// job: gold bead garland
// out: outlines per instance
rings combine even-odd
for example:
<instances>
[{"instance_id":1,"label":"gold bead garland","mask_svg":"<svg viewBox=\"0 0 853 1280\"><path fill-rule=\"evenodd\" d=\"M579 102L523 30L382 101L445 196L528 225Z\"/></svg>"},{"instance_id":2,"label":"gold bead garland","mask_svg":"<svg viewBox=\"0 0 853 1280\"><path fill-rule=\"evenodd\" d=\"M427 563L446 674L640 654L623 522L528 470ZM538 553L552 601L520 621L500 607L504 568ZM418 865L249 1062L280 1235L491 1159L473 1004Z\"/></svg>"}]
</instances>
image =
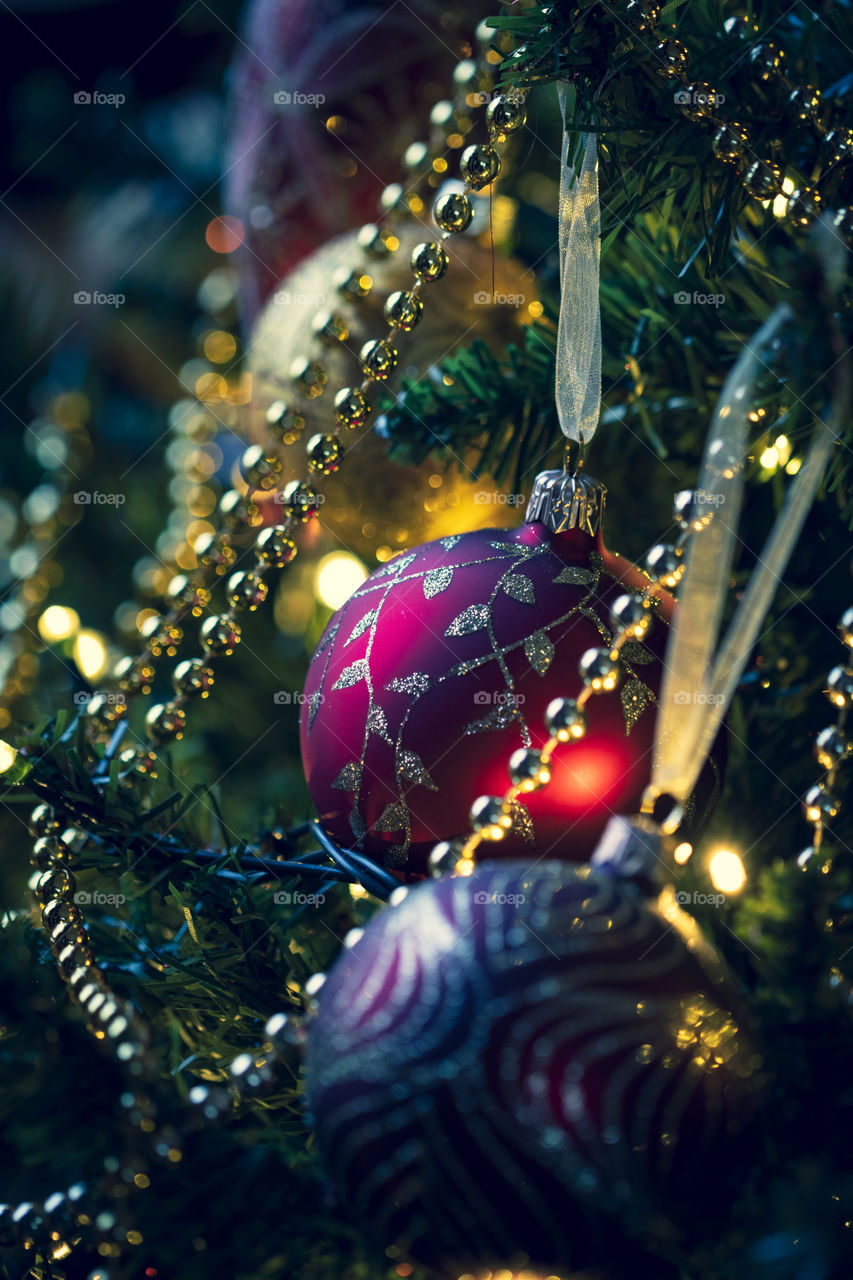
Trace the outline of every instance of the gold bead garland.
<instances>
[{"instance_id":1,"label":"gold bead garland","mask_svg":"<svg viewBox=\"0 0 853 1280\"><path fill-rule=\"evenodd\" d=\"M468 147L461 157L466 191L437 198L434 211L440 238L417 246L412 255L413 283L409 291L393 293L385 305L386 336L366 342L359 353L363 377L358 387L341 387L335 395L336 423L334 434L312 434L306 444L309 471L328 476L338 471L345 453L339 433L365 424L372 410L367 397L374 383L384 383L397 365L399 336L413 330L423 312L422 287L443 277L449 262L441 242L470 224L473 213L467 194L495 179L501 163L495 144L525 124L523 95L514 94L491 99L487 113L489 145ZM228 610L205 618L199 636L204 654L203 675L197 684L174 675L175 697L150 707L145 724L150 748L125 750L121 757L123 765L151 774L157 749L181 738L186 726L186 707L192 696L207 697L215 679L209 661L231 655L242 637L238 614L256 610L268 596L267 572L290 564L297 550L292 532L318 514L320 499L312 484L298 480L287 483L277 496L285 516L281 523L257 535L253 569L233 572L226 582ZM150 693L155 659L176 655L187 619L202 615L210 603L210 570L221 577L237 560L231 540L261 521L253 493L277 489L283 465L278 451L252 445L243 454L239 465L248 492L227 491L220 501L220 511L231 533L205 534L197 547L200 569L191 577L176 575L165 593L172 607L164 615L150 618L142 625L146 647L134 660L123 659L116 672L122 692L129 698ZM127 701L117 701L101 689L95 697L89 721L94 736L109 737L127 710ZM321 362L304 358L295 372L295 382L308 401L325 392L326 376ZM296 411L278 401L269 411L266 419L283 441L282 425L305 424L309 409ZM382 243L380 229L369 228L371 245ZM325 317L318 327L326 333L332 321Z\"/></svg>"},{"instance_id":2,"label":"gold bead garland","mask_svg":"<svg viewBox=\"0 0 853 1280\"><path fill-rule=\"evenodd\" d=\"M836 723L821 730L815 740L814 753L825 774L821 781L809 789L803 800L803 809L806 820L814 827L813 843L801 852L797 860L802 869L818 864L823 871L829 871L829 860L822 856L823 840L826 827L839 813L842 804L836 792L837 769L853 748L846 730L847 713L853 705L853 664L849 652L847 661L833 668L827 679L826 697L837 710ZM838 628L842 641L848 650L853 650L853 608L848 608L841 617Z\"/></svg>"}]
</instances>

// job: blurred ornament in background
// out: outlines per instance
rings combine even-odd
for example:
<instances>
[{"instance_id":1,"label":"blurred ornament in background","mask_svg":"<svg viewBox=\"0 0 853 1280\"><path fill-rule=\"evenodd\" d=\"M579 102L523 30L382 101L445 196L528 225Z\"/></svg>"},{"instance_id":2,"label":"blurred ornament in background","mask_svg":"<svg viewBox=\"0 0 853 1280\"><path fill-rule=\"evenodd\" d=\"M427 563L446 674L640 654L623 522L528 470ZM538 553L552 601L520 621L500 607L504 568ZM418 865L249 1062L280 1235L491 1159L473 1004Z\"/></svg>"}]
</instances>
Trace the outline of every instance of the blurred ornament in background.
<instances>
[{"instance_id":1,"label":"blurred ornament in background","mask_svg":"<svg viewBox=\"0 0 853 1280\"><path fill-rule=\"evenodd\" d=\"M605 872L545 861L531 869L519 862L478 867L472 876L449 878L403 890L403 901L380 912L352 945L345 946L319 994L319 1010L308 1041L306 1091L320 1152L352 1217L383 1247L392 1247L450 1280L488 1268L525 1268L562 1276L588 1266L620 1280L670 1276L666 1264L642 1251L655 1246L665 1253L718 1231L754 1153L754 1127L762 1086L762 1058L722 960L666 889L657 899Z\"/></svg>"},{"instance_id":2,"label":"blurred ornament in background","mask_svg":"<svg viewBox=\"0 0 853 1280\"><path fill-rule=\"evenodd\" d=\"M394 226L395 250L378 259L353 231L316 250L281 282L266 304L256 326L247 356L252 385L252 402L245 412L251 441L269 441L271 431L286 443L297 443L317 433L331 434L343 406L336 393L347 386L357 390L362 375L354 355L366 340L384 332L383 308L388 296L411 288L410 258L414 247L435 233L413 222ZM456 466L439 474L436 465L405 466L388 458L388 444L373 431L376 414L363 417L353 401L354 428L340 433L347 464L334 480L335 501L324 505L320 520L333 537L361 557L386 559L399 548L455 530L462 520L468 527L513 520L512 504L491 499L497 487L486 477L474 478L461 457ZM491 286L492 254L487 246L460 236L446 246L451 266L439 287L429 294L411 351L402 345L399 371L410 376L442 376L435 367L462 341L480 340L496 352L521 336L521 323L528 315L522 307L482 300L485 296L530 301L527 274L512 259L494 258L495 287ZM299 360L310 366L316 356L326 379L322 394L314 396L290 375ZM281 513L273 496L255 495L270 523ZM238 442L225 436L219 442L236 465ZM366 291L362 298L352 291L353 280ZM345 339L330 334L335 328Z\"/></svg>"},{"instance_id":3,"label":"blurred ornament in background","mask_svg":"<svg viewBox=\"0 0 853 1280\"><path fill-rule=\"evenodd\" d=\"M283 276L315 249L347 227L356 227L374 218L382 188L399 179L399 156L424 127L424 105L443 96L464 40L472 40L477 22L491 12L487 3L463 0L451 7L429 0L410 0L406 5L354 6L345 0L254 0L248 5L232 71L228 118L232 121L224 168L225 209L240 219L246 229L246 249L240 253L243 321L248 332L266 300Z\"/></svg>"}]
</instances>

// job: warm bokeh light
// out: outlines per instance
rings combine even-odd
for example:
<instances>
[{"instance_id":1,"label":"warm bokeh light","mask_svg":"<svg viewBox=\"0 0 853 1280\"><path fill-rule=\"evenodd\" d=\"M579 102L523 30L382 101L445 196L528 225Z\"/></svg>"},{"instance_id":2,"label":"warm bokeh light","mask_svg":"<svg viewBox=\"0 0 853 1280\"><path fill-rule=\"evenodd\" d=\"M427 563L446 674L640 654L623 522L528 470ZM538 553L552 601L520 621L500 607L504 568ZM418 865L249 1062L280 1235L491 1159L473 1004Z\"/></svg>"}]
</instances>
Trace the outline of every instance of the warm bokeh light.
<instances>
[{"instance_id":1,"label":"warm bokeh light","mask_svg":"<svg viewBox=\"0 0 853 1280\"><path fill-rule=\"evenodd\" d=\"M245 230L241 221L233 216L224 215L213 219L208 223L205 233L205 238L210 248L215 252L225 254L233 252L242 244L245 237Z\"/></svg>"},{"instance_id":2,"label":"warm bokeh light","mask_svg":"<svg viewBox=\"0 0 853 1280\"><path fill-rule=\"evenodd\" d=\"M47 608L38 619L38 630L41 637L46 643L56 643L67 639L76 634L79 629L80 623L79 615L74 609L58 605L52 605Z\"/></svg>"},{"instance_id":3,"label":"warm bokeh light","mask_svg":"<svg viewBox=\"0 0 853 1280\"><path fill-rule=\"evenodd\" d=\"M89 680L96 680L106 671L108 662L106 647L101 637L97 632L90 630L81 630L76 638L73 652L76 663L84 677Z\"/></svg>"},{"instance_id":4,"label":"warm bokeh light","mask_svg":"<svg viewBox=\"0 0 853 1280\"><path fill-rule=\"evenodd\" d=\"M726 849L719 849L711 856L708 869L714 888L723 893L731 894L740 892L746 883L747 877L745 868L742 859L736 852Z\"/></svg>"},{"instance_id":5,"label":"warm bokeh light","mask_svg":"<svg viewBox=\"0 0 853 1280\"><path fill-rule=\"evenodd\" d=\"M775 446L768 446L761 454L759 458L760 465L767 470L774 470L778 466L779 460L779 452Z\"/></svg>"},{"instance_id":6,"label":"warm bokeh light","mask_svg":"<svg viewBox=\"0 0 853 1280\"><path fill-rule=\"evenodd\" d=\"M679 865L683 865L687 863L693 852L693 846L688 842L681 842L675 847L673 855L675 862Z\"/></svg>"},{"instance_id":7,"label":"warm bokeh light","mask_svg":"<svg viewBox=\"0 0 853 1280\"><path fill-rule=\"evenodd\" d=\"M221 364L232 360L236 353L237 344L233 335L224 330L215 330L208 333L204 339L203 350L205 358L214 363Z\"/></svg>"},{"instance_id":8,"label":"warm bokeh light","mask_svg":"<svg viewBox=\"0 0 853 1280\"><path fill-rule=\"evenodd\" d=\"M335 551L325 556L319 563L316 581L317 596L330 608L337 609L343 605L368 576L366 568L358 558L349 552Z\"/></svg>"},{"instance_id":9,"label":"warm bokeh light","mask_svg":"<svg viewBox=\"0 0 853 1280\"><path fill-rule=\"evenodd\" d=\"M18 754L17 750L9 744L3 740L0 740L0 774L4 774L11 769L17 760Z\"/></svg>"}]
</instances>

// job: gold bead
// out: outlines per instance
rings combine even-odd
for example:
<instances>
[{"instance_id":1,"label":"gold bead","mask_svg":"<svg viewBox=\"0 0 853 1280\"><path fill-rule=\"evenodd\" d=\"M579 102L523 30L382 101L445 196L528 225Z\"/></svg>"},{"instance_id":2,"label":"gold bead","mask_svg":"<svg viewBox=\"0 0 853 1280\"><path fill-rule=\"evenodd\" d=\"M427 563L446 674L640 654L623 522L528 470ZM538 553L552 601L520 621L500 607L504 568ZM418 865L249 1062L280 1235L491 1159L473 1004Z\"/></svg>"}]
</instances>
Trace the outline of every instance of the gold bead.
<instances>
[{"instance_id":1,"label":"gold bead","mask_svg":"<svg viewBox=\"0 0 853 1280\"><path fill-rule=\"evenodd\" d=\"M238 610L246 610L253 612L266 600L269 590L268 585L258 572L239 571L231 575L226 584L226 596L231 607Z\"/></svg>"},{"instance_id":2,"label":"gold bead","mask_svg":"<svg viewBox=\"0 0 853 1280\"><path fill-rule=\"evenodd\" d=\"M717 130L712 141L712 149L719 160L729 163L739 163L745 155L747 140L747 135L743 126L736 122L730 122Z\"/></svg>"},{"instance_id":3,"label":"gold bead","mask_svg":"<svg viewBox=\"0 0 853 1280\"><path fill-rule=\"evenodd\" d=\"M767 81L778 76L781 72L782 61L784 55L772 43L763 43L755 46L750 50L749 59L751 65L757 73L760 80Z\"/></svg>"},{"instance_id":4,"label":"gold bead","mask_svg":"<svg viewBox=\"0 0 853 1280\"><path fill-rule=\"evenodd\" d=\"M195 617L199 617L210 601L210 592L201 585L193 583L184 575L177 575L171 579L166 592L167 599L173 606L188 609Z\"/></svg>"},{"instance_id":5,"label":"gold bead","mask_svg":"<svg viewBox=\"0 0 853 1280\"><path fill-rule=\"evenodd\" d=\"M385 303L384 312L385 318L388 323L404 332L409 332L414 329L419 322L423 312L423 304L420 298L414 292L406 292L398 291L391 294Z\"/></svg>"},{"instance_id":6,"label":"gold bead","mask_svg":"<svg viewBox=\"0 0 853 1280\"><path fill-rule=\"evenodd\" d=\"M268 491L275 487L282 468L281 458L275 453L266 452L262 445L253 445L244 451L240 460L240 469L243 477L249 487Z\"/></svg>"},{"instance_id":7,"label":"gold bead","mask_svg":"<svg viewBox=\"0 0 853 1280\"><path fill-rule=\"evenodd\" d=\"M490 102L486 112L486 118L489 129L494 133L510 134L522 128L526 122L526 107L522 98L508 95L499 95Z\"/></svg>"},{"instance_id":8,"label":"gold bead","mask_svg":"<svg viewBox=\"0 0 853 1280\"><path fill-rule=\"evenodd\" d=\"M670 79L684 74L689 63L689 53L685 46L677 39L669 39L660 42L655 48L654 52L658 60L652 67L658 73Z\"/></svg>"},{"instance_id":9,"label":"gold bead","mask_svg":"<svg viewBox=\"0 0 853 1280\"><path fill-rule=\"evenodd\" d=\"M297 357L290 366L290 376L296 383L299 390L309 399L314 399L322 395L328 380L328 375L322 363L305 357Z\"/></svg>"},{"instance_id":10,"label":"gold bead","mask_svg":"<svg viewBox=\"0 0 853 1280\"><path fill-rule=\"evenodd\" d=\"M122 693L114 694L103 692L98 692L91 697L86 706L86 716L96 732L109 735L119 722L127 713L127 703Z\"/></svg>"},{"instance_id":11,"label":"gold bead","mask_svg":"<svg viewBox=\"0 0 853 1280\"><path fill-rule=\"evenodd\" d=\"M782 193L782 174L776 165L759 160L752 163L747 169L743 179L743 184L748 193L755 198L761 200L769 200Z\"/></svg>"},{"instance_id":12,"label":"gold bead","mask_svg":"<svg viewBox=\"0 0 853 1280\"><path fill-rule=\"evenodd\" d=\"M200 641L204 651L212 656L229 656L241 639L241 630L239 624L226 616L218 616L214 615L205 619L200 630Z\"/></svg>"},{"instance_id":13,"label":"gold bead","mask_svg":"<svg viewBox=\"0 0 853 1280\"><path fill-rule=\"evenodd\" d=\"M450 192L438 198L434 205L433 216L435 221L441 230L450 233L461 233L467 229L473 218L473 207L467 196L458 192Z\"/></svg>"},{"instance_id":14,"label":"gold bead","mask_svg":"<svg viewBox=\"0 0 853 1280\"><path fill-rule=\"evenodd\" d=\"M312 324L312 332L323 341L332 346L336 343L345 342L349 336L349 327L341 317L329 311L324 311L317 314Z\"/></svg>"},{"instance_id":15,"label":"gold bead","mask_svg":"<svg viewBox=\"0 0 853 1280\"><path fill-rule=\"evenodd\" d=\"M510 781L523 792L529 793L539 789L550 781L551 774L550 767L540 752L534 749L528 749L521 747L510 758L508 769Z\"/></svg>"},{"instance_id":16,"label":"gold bead","mask_svg":"<svg viewBox=\"0 0 853 1280\"><path fill-rule=\"evenodd\" d=\"M46 803L40 803L34 807L30 815L28 826L29 831L32 836L37 838L58 835L62 828L62 823L57 817L54 809Z\"/></svg>"},{"instance_id":17,"label":"gold bead","mask_svg":"<svg viewBox=\"0 0 853 1280\"><path fill-rule=\"evenodd\" d=\"M499 154L492 146L479 144L474 144L463 151L460 161L460 173L462 178L471 189L480 190L489 185L498 175L501 165Z\"/></svg>"},{"instance_id":18,"label":"gold bead","mask_svg":"<svg viewBox=\"0 0 853 1280\"><path fill-rule=\"evenodd\" d=\"M219 500L219 509L227 528L234 532L241 532L247 527L254 527L260 524L262 519L258 505L234 489L225 492Z\"/></svg>"},{"instance_id":19,"label":"gold bead","mask_svg":"<svg viewBox=\"0 0 853 1280\"><path fill-rule=\"evenodd\" d=\"M186 723L186 712L180 707L173 703L166 703L153 705L146 714L145 723L146 732L151 741L158 745L163 745L171 740L181 740Z\"/></svg>"},{"instance_id":20,"label":"gold bead","mask_svg":"<svg viewBox=\"0 0 853 1280\"><path fill-rule=\"evenodd\" d=\"M333 474L339 470L344 452L343 448L336 436L319 433L311 437L306 446L306 451L308 466L311 471L324 475Z\"/></svg>"},{"instance_id":21,"label":"gold bead","mask_svg":"<svg viewBox=\"0 0 853 1280\"><path fill-rule=\"evenodd\" d=\"M237 559L237 551L231 544L228 534L210 532L201 534L194 542L193 549L200 564L205 567L214 568L218 575L224 575Z\"/></svg>"},{"instance_id":22,"label":"gold bead","mask_svg":"<svg viewBox=\"0 0 853 1280\"><path fill-rule=\"evenodd\" d=\"M818 190L808 191L798 189L791 193L786 206L785 216L795 227L806 228L821 214L821 199Z\"/></svg>"},{"instance_id":23,"label":"gold bead","mask_svg":"<svg viewBox=\"0 0 853 1280\"><path fill-rule=\"evenodd\" d=\"M447 254L443 247L435 242L426 242L418 245L413 250L410 261L411 269L416 278L424 282L433 282L443 277L448 268L449 262Z\"/></svg>"},{"instance_id":24,"label":"gold bead","mask_svg":"<svg viewBox=\"0 0 853 1280\"><path fill-rule=\"evenodd\" d=\"M363 426L369 413L369 406L363 394L359 389L348 387L343 387L337 393L334 400L336 420L341 427L350 428L357 428Z\"/></svg>"},{"instance_id":25,"label":"gold bead","mask_svg":"<svg viewBox=\"0 0 853 1280\"><path fill-rule=\"evenodd\" d=\"M672 588L676 586L682 577L685 566L683 556L674 546L663 544L658 544L651 549L645 558L645 565L648 572L655 581L668 588Z\"/></svg>"},{"instance_id":26,"label":"gold bead","mask_svg":"<svg viewBox=\"0 0 853 1280\"><path fill-rule=\"evenodd\" d=\"M579 671L584 683L598 693L611 691L616 688L621 677L621 671L618 659L613 657L609 650L602 648L589 648L582 656L579 663Z\"/></svg>"},{"instance_id":27,"label":"gold bead","mask_svg":"<svg viewBox=\"0 0 853 1280\"><path fill-rule=\"evenodd\" d=\"M842 615L837 628L843 643L848 647L853 648L853 608L848 608Z\"/></svg>"},{"instance_id":28,"label":"gold bead","mask_svg":"<svg viewBox=\"0 0 853 1280\"><path fill-rule=\"evenodd\" d=\"M177 694L189 697L193 696L208 697L213 686L215 677L213 669L200 658L195 658L182 661L175 668L172 674L172 683Z\"/></svg>"},{"instance_id":29,"label":"gold bead","mask_svg":"<svg viewBox=\"0 0 853 1280\"><path fill-rule=\"evenodd\" d=\"M293 560L297 553L296 543L291 539L285 526L278 525L265 528L258 537L255 547L256 554L259 561L276 568L283 568Z\"/></svg>"},{"instance_id":30,"label":"gold bead","mask_svg":"<svg viewBox=\"0 0 853 1280\"><path fill-rule=\"evenodd\" d=\"M357 243L360 249L372 257L379 259L387 257L396 249L398 242L397 238L392 232L385 228L380 228L373 224L368 224L360 229L357 236Z\"/></svg>"},{"instance_id":31,"label":"gold bead","mask_svg":"<svg viewBox=\"0 0 853 1280\"><path fill-rule=\"evenodd\" d=\"M122 766L125 770L150 778L158 778L157 769L158 763L156 755L146 749L129 747L123 750L120 754L119 759Z\"/></svg>"},{"instance_id":32,"label":"gold bead","mask_svg":"<svg viewBox=\"0 0 853 1280\"><path fill-rule=\"evenodd\" d=\"M292 443L305 428L305 418L297 410L290 408L284 401L276 400L268 408L265 416L268 429L274 438L284 443Z\"/></svg>"},{"instance_id":33,"label":"gold bead","mask_svg":"<svg viewBox=\"0 0 853 1280\"><path fill-rule=\"evenodd\" d=\"M145 619L139 628L140 634L146 643L146 647L154 657L163 655L174 656L183 637L183 632L182 628L158 615L152 615Z\"/></svg>"},{"instance_id":34,"label":"gold bead","mask_svg":"<svg viewBox=\"0 0 853 1280\"><path fill-rule=\"evenodd\" d=\"M299 481L290 481L282 490L279 499L281 506L292 518L304 523L315 517L318 513L321 497L310 483Z\"/></svg>"},{"instance_id":35,"label":"gold bead","mask_svg":"<svg viewBox=\"0 0 853 1280\"><path fill-rule=\"evenodd\" d=\"M376 339L366 342L362 347L359 356L365 375L377 381L386 381L397 366L398 353L393 344L383 339Z\"/></svg>"},{"instance_id":36,"label":"gold bead","mask_svg":"<svg viewBox=\"0 0 853 1280\"><path fill-rule=\"evenodd\" d=\"M680 108L683 114L689 119L695 122L702 122L712 118L718 101L718 96L709 84L701 81L689 84L674 94L674 101Z\"/></svg>"},{"instance_id":37,"label":"gold bead","mask_svg":"<svg viewBox=\"0 0 853 1280\"><path fill-rule=\"evenodd\" d=\"M811 86L800 86L795 88L788 94L787 105L794 115L795 119L801 123L813 123L818 119L823 103L820 91Z\"/></svg>"},{"instance_id":38,"label":"gold bead","mask_svg":"<svg viewBox=\"0 0 853 1280\"><path fill-rule=\"evenodd\" d=\"M501 797L484 795L476 799L470 810L470 822L473 830L481 833L486 840L500 840L512 825L512 819L509 811Z\"/></svg>"},{"instance_id":39,"label":"gold bead","mask_svg":"<svg viewBox=\"0 0 853 1280\"><path fill-rule=\"evenodd\" d=\"M372 287L372 278L363 271L347 268L343 268L333 276L333 281L338 291L348 297L361 299L368 296Z\"/></svg>"}]
</instances>

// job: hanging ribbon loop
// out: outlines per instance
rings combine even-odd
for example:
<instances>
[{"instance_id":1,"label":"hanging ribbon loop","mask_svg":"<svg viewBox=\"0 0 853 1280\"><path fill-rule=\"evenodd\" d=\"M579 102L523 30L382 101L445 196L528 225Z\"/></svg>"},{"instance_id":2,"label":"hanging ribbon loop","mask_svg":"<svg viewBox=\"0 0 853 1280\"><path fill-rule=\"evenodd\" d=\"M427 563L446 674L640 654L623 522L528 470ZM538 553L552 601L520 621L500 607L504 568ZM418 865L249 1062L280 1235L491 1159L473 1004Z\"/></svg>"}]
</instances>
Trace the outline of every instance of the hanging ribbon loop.
<instances>
[{"instance_id":1,"label":"hanging ribbon loop","mask_svg":"<svg viewBox=\"0 0 853 1280\"><path fill-rule=\"evenodd\" d=\"M593 133L586 136L579 170L573 167L570 158L576 144L567 126L567 87L564 83L558 87L563 127L561 180L559 203L559 232L561 299L557 343L556 378L556 401L561 430L568 440L584 444L591 440L598 425L601 397L601 322L599 292L600 268L600 214L598 188L597 138Z\"/></svg>"}]
</instances>

